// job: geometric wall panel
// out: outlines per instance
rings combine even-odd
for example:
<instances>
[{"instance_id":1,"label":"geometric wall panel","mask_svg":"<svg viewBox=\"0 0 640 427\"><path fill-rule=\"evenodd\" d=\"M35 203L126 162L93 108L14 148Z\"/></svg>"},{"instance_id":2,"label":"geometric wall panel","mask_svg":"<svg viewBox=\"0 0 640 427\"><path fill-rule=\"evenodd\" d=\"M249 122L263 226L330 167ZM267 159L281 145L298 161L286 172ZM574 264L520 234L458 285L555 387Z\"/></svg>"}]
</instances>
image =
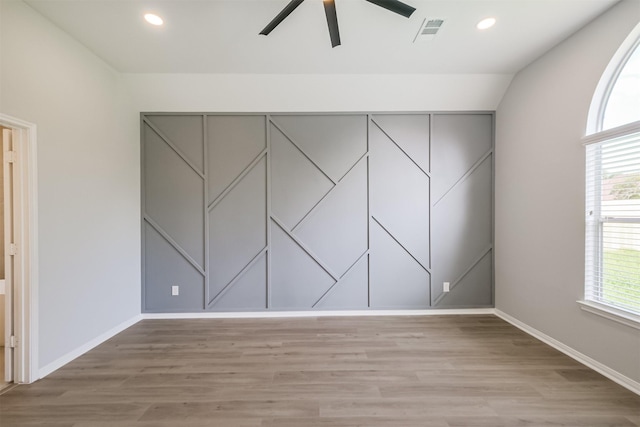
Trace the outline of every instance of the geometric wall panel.
<instances>
[{"instance_id":1,"label":"geometric wall panel","mask_svg":"<svg viewBox=\"0 0 640 427\"><path fill-rule=\"evenodd\" d=\"M401 149L406 152L409 158L417 164L423 171L428 172L430 169L429 157L430 159L430 147L428 140L430 129L430 119L428 115L417 115L378 114L371 116L375 123L389 135L389 138L396 142Z\"/></svg>"},{"instance_id":2,"label":"geometric wall panel","mask_svg":"<svg viewBox=\"0 0 640 427\"><path fill-rule=\"evenodd\" d=\"M340 276L363 254L367 251L367 162L360 162L351 171L326 197L295 231L295 235L301 239L308 247L336 273Z\"/></svg>"},{"instance_id":3,"label":"geometric wall panel","mask_svg":"<svg viewBox=\"0 0 640 427\"><path fill-rule=\"evenodd\" d=\"M434 307L447 306L465 306L470 304L469 300L472 295L483 294L483 298L475 297L475 306L491 305L492 263L493 222L492 201L493 188L492 184L493 164L492 146L487 147L483 137L480 138L480 148L488 150L482 153L473 143L478 137L476 128L459 126L454 133L456 137L435 139L433 150L434 170L433 185L444 179L449 187L439 184L443 194L440 199L435 199L432 209L432 222L439 225L432 228L432 302ZM454 119L462 119L462 124L470 122L469 117L435 115L433 119L434 128L444 129L439 123L443 121L452 128ZM462 164L460 160L439 156L443 153L456 151L456 146L458 151L467 153L465 167L454 166ZM438 168L446 170L449 163L459 174L458 178L447 175L435 175L435 163L439 164ZM450 283L451 291L443 294L443 285L445 281ZM484 123L491 123L491 115L484 115ZM447 149L437 148L441 145L446 145ZM474 118L479 123L483 122L480 118ZM467 150L472 145L475 150ZM482 275L476 270L482 269ZM467 164L471 168L466 170Z\"/></svg>"},{"instance_id":4,"label":"geometric wall panel","mask_svg":"<svg viewBox=\"0 0 640 427\"><path fill-rule=\"evenodd\" d=\"M368 279L369 270L368 267L368 260L367 256L363 256L325 296L318 302L314 308L322 310L335 310L344 309L348 310L365 309L368 307L368 298L369 294Z\"/></svg>"},{"instance_id":5,"label":"geometric wall panel","mask_svg":"<svg viewBox=\"0 0 640 427\"><path fill-rule=\"evenodd\" d=\"M295 226L328 191L333 187L333 183L308 159L298 149L280 130L271 125L271 148L272 210L275 216L291 229Z\"/></svg>"},{"instance_id":6,"label":"geometric wall panel","mask_svg":"<svg viewBox=\"0 0 640 427\"><path fill-rule=\"evenodd\" d=\"M370 138L371 162L371 213L374 218L378 219L391 234L425 267L429 268L429 192L430 178L376 125L372 125ZM428 131L423 137L424 145L428 147L429 143L429 136Z\"/></svg>"},{"instance_id":7,"label":"geometric wall panel","mask_svg":"<svg viewBox=\"0 0 640 427\"><path fill-rule=\"evenodd\" d=\"M271 306L276 309L310 309L335 282L330 275L321 268L311 256L307 253L289 236L276 224L272 222L271 229L272 241Z\"/></svg>"},{"instance_id":8,"label":"geometric wall panel","mask_svg":"<svg viewBox=\"0 0 640 427\"><path fill-rule=\"evenodd\" d=\"M267 297L266 282L267 268L266 255L264 252L232 286L228 287L214 302L212 306L212 310L217 311L226 311L263 310L267 308Z\"/></svg>"},{"instance_id":9,"label":"geometric wall panel","mask_svg":"<svg viewBox=\"0 0 640 427\"><path fill-rule=\"evenodd\" d=\"M149 220L153 221L191 257L200 267L204 268L204 203L202 199L204 184L202 177L195 171L162 139L149 126L145 125L144 130L145 141L144 146L144 183L145 187L144 206L144 211Z\"/></svg>"},{"instance_id":10,"label":"geometric wall panel","mask_svg":"<svg viewBox=\"0 0 640 427\"><path fill-rule=\"evenodd\" d=\"M196 311L202 308L204 300L204 276L191 264L148 223L144 228L145 241L144 246L145 256L144 265L145 279L144 296L145 310L151 312L169 312ZM171 297L171 289L172 285L180 285L180 298Z\"/></svg>"},{"instance_id":11,"label":"geometric wall panel","mask_svg":"<svg viewBox=\"0 0 640 427\"><path fill-rule=\"evenodd\" d=\"M279 115L271 117L272 121L290 138L335 182L344 176L347 172L367 150L367 115L359 115Z\"/></svg>"},{"instance_id":12,"label":"geometric wall panel","mask_svg":"<svg viewBox=\"0 0 640 427\"><path fill-rule=\"evenodd\" d=\"M207 151L209 170L208 180L209 184L208 201L213 202L233 181L266 147L266 139L265 130L266 122L264 116L233 116L222 115L218 116L207 116Z\"/></svg>"},{"instance_id":13,"label":"geometric wall panel","mask_svg":"<svg viewBox=\"0 0 640 427\"><path fill-rule=\"evenodd\" d=\"M372 248L371 253L371 308L425 308L429 306L429 273L396 241L376 222L373 222L371 232Z\"/></svg>"},{"instance_id":14,"label":"geometric wall panel","mask_svg":"<svg viewBox=\"0 0 640 427\"><path fill-rule=\"evenodd\" d=\"M147 115L146 119L185 155L187 159L195 165L199 172L204 173L203 140L203 116L175 115Z\"/></svg>"},{"instance_id":15,"label":"geometric wall panel","mask_svg":"<svg viewBox=\"0 0 640 427\"><path fill-rule=\"evenodd\" d=\"M432 133L433 141L431 154L432 158L432 171L434 178L432 185L432 201L437 201L466 173L493 148L493 116L489 114L443 114L434 116L432 123Z\"/></svg>"},{"instance_id":16,"label":"geometric wall panel","mask_svg":"<svg viewBox=\"0 0 640 427\"><path fill-rule=\"evenodd\" d=\"M453 307L460 308L484 306L492 306L492 272L493 268L492 261L493 259L491 251L487 251L483 257L479 260L473 266L448 293L442 295L434 301L434 307L441 308Z\"/></svg>"},{"instance_id":17,"label":"geometric wall panel","mask_svg":"<svg viewBox=\"0 0 640 427\"><path fill-rule=\"evenodd\" d=\"M493 115L489 113L448 114L440 113L398 114L201 114L142 113L143 215L143 312L390 309L417 309L492 306L493 299ZM171 297L171 286L180 285L180 295ZM451 282L451 292L443 293L442 282Z\"/></svg>"},{"instance_id":18,"label":"geometric wall panel","mask_svg":"<svg viewBox=\"0 0 640 427\"><path fill-rule=\"evenodd\" d=\"M214 298L267 246L266 217L266 157L263 157L238 183L219 203L214 206L209 214L209 266L210 270L209 279L209 300Z\"/></svg>"}]
</instances>

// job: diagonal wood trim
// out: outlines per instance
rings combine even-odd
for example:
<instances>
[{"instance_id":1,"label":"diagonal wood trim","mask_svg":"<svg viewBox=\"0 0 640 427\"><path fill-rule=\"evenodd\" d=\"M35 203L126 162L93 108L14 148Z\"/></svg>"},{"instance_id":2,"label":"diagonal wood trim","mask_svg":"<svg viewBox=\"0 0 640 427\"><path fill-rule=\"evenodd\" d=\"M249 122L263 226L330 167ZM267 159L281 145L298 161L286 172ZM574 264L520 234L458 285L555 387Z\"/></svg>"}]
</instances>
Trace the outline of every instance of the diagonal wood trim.
<instances>
[{"instance_id":1,"label":"diagonal wood trim","mask_svg":"<svg viewBox=\"0 0 640 427\"><path fill-rule=\"evenodd\" d=\"M232 278L230 282L225 285L207 304L207 308L210 308L218 302L227 291L232 288L246 272L259 260L261 256L267 252L268 248L266 245Z\"/></svg>"},{"instance_id":2,"label":"diagonal wood trim","mask_svg":"<svg viewBox=\"0 0 640 427\"><path fill-rule=\"evenodd\" d=\"M215 207L226 196L233 190L252 169L261 161L263 157L267 155L268 150L266 148L261 151L241 173L224 189L222 193L213 200L207 207L207 212L210 213Z\"/></svg>"},{"instance_id":3,"label":"diagonal wood trim","mask_svg":"<svg viewBox=\"0 0 640 427\"><path fill-rule=\"evenodd\" d=\"M494 246L491 243L485 250L481 252L481 255L476 258L467 269L452 282L451 281L450 290L454 289L476 266L478 264L491 252ZM434 305L436 305L440 302L446 297L447 293L442 292L434 301Z\"/></svg>"},{"instance_id":4,"label":"diagonal wood trim","mask_svg":"<svg viewBox=\"0 0 640 427\"><path fill-rule=\"evenodd\" d=\"M369 250L367 250L362 254L361 254L349 268L340 276L339 280L329 287L325 293L312 305L312 308L315 308L321 301L325 299L338 284L342 282L343 278L352 270L354 266L358 264L361 259L369 254Z\"/></svg>"},{"instance_id":5,"label":"diagonal wood trim","mask_svg":"<svg viewBox=\"0 0 640 427\"><path fill-rule=\"evenodd\" d=\"M335 185L325 193L303 217L295 224L291 231L295 232L298 227L314 212L317 210L317 209L322 203L332 192L339 184L339 183Z\"/></svg>"},{"instance_id":6,"label":"diagonal wood trim","mask_svg":"<svg viewBox=\"0 0 640 427\"><path fill-rule=\"evenodd\" d=\"M329 267L320 260L318 256L313 253L310 249L293 234L287 230L284 224L271 213L271 220L290 238L309 256L315 261L317 265L321 267L336 283L339 279L338 275L333 272Z\"/></svg>"},{"instance_id":7,"label":"diagonal wood trim","mask_svg":"<svg viewBox=\"0 0 640 427\"><path fill-rule=\"evenodd\" d=\"M360 156L356 161L347 171L338 181L338 184L344 180L355 167L369 155L368 149L365 153Z\"/></svg>"},{"instance_id":8,"label":"diagonal wood trim","mask_svg":"<svg viewBox=\"0 0 640 427\"><path fill-rule=\"evenodd\" d=\"M160 234L163 239L169 243L183 258L187 261L204 277L206 276L204 269L172 238L170 236L161 226L152 219L146 214L145 214L143 218L154 230Z\"/></svg>"},{"instance_id":9,"label":"diagonal wood trim","mask_svg":"<svg viewBox=\"0 0 640 427\"><path fill-rule=\"evenodd\" d=\"M419 264L430 276L431 274L431 270L426 267L397 239L396 238L387 228L383 226L379 220L373 216L370 217L396 242L408 255L409 255L413 258L415 262Z\"/></svg>"},{"instance_id":10,"label":"diagonal wood trim","mask_svg":"<svg viewBox=\"0 0 640 427\"><path fill-rule=\"evenodd\" d=\"M205 176L203 172L199 170L175 144L154 125L151 121L144 117L143 122L151 129L186 163L198 176L204 180Z\"/></svg>"},{"instance_id":11,"label":"diagonal wood trim","mask_svg":"<svg viewBox=\"0 0 640 427\"><path fill-rule=\"evenodd\" d=\"M368 156L368 152L360 157L349 169L337 183L324 195L322 197L294 226L291 231L294 232L304 222L306 218L310 216L322 203L343 181L356 166L364 159Z\"/></svg>"},{"instance_id":12,"label":"diagonal wood trim","mask_svg":"<svg viewBox=\"0 0 640 427\"><path fill-rule=\"evenodd\" d=\"M371 120L382 133L401 151L423 174L430 178L431 178L431 174L423 169L396 141L382 128L380 124L378 124L373 116L372 116Z\"/></svg>"},{"instance_id":13,"label":"diagonal wood trim","mask_svg":"<svg viewBox=\"0 0 640 427\"><path fill-rule=\"evenodd\" d=\"M322 169L290 136L286 134L282 128L270 117L269 119L271 124L284 135L287 140L305 157L328 179L335 185L337 183L330 176L325 173Z\"/></svg>"},{"instance_id":14,"label":"diagonal wood trim","mask_svg":"<svg viewBox=\"0 0 640 427\"><path fill-rule=\"evenodd\" d=\"M493 154L493 148L484 153L479 160L474 163L468 171L464 174L433 204L433 207L437 206L450 192L463 182L481 166L484 162L486 160Z\"/></svg>"}]
</instances>

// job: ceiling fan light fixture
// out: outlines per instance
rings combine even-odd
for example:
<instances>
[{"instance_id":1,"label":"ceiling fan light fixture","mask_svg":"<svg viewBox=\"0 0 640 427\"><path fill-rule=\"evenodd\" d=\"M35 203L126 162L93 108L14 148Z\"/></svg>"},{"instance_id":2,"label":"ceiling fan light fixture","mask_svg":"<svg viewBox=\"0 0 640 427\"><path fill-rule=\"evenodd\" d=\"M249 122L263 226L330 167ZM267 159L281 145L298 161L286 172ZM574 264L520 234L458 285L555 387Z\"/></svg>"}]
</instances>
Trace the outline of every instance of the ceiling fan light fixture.
<instances>
[{"instance_id":1,"label":"ceiling fan light fixture","mask_svg":"<svg viewBox=\"0 0 640 427\"><path fill-rule=\"evenodd\" d=\"M488 29L492 27L496 24L496 18L490 17L489 17L482 20L478 23L476 27L480 30L484 30Z\"/></svg>"},{"instance_id":2,"label":"ceiling fan light fixture","mask_svg":"<svg viewBox=\"0 0 640 427\"><path fill-rule=\"evenodd\" d=\"M144 19L150 24L156 26L160 26L164 23L163 19L159 16L155 14L149 13L148 13L144 15Z\"/></svg>"},{"instance_id":3,"label":"ceiling fan light fixture","mask_svg":"<svg viewBox=\"0 0 640 427\"><path fill-rule=\"evenodd\" d=\"M335 2L335 0L323 0L324 7L327 20L332 47L341 45ZM401 15L407 18L411 16L416 9L413 7L404 3L399 0L365 0L368 2L374 4L394 13ZM291 0L281 11L259 34L267 36L305 0Z\"/></svg>"}]
</instances>

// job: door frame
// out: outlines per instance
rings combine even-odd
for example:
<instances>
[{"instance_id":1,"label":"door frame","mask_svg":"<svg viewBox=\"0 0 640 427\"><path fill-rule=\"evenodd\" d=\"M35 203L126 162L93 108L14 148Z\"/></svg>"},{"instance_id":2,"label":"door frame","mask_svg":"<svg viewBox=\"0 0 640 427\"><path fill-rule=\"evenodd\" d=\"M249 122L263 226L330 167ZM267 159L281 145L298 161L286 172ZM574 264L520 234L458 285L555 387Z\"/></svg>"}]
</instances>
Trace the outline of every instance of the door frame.
<instances>
[{"instance_id":1,"label":"door frame","mask_svg":"<svg viewBox=\"0 0 640 427\"><path fill-rule=\"evenodd\" d=\"M13 285L14 305L13 315L15 340L13 377L15 383L32 383L38 379L38 271L37 208L36 125L4 114L0 113L0 126L13 129L13 149L16 157L14 163L14 205L14 243L17 249L14 259L14 281Z\"/></svg>"}]
</instances>

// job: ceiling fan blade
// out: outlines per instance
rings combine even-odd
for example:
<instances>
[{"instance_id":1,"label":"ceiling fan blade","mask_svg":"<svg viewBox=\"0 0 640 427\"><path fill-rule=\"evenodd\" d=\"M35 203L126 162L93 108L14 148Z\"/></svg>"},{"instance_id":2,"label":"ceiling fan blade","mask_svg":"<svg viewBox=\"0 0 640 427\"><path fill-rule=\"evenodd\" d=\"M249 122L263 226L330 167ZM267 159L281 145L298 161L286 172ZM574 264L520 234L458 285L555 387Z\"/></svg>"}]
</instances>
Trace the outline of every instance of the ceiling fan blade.
<instances>
[{"instance_id":1,"label":"ceiling fan blade","mask_svg":"<svg viewBox=\"0 0 640 427\"><path fill-rule=\"evenodd\" d=\"M258 34L267 35L287 17L305 0L291 0L279 14Z\"/></svg>"},{"instance_id":2,"label":"ceiling fan blade","mask_svg":"<svg viewBox=\"0 0 640 427\"><path fill-rule=\"evenodd\" d=\"M386 9L390 11L401 15L405 17L409 18L416 9L415 8L397 0L365 0Z\"/></svg>"},{"instance_id":3,"label":"ceiling fan blade","mask_svg":"<svg viewBox=\"0 0 640 427\"><path fill-rule=\"evenodd\" d=\"M337 14L335 4L335 0L323 0L324 7L331 41L333 48L341 44L339 31L337 18Z\"/></svg>"}]
</instances>

